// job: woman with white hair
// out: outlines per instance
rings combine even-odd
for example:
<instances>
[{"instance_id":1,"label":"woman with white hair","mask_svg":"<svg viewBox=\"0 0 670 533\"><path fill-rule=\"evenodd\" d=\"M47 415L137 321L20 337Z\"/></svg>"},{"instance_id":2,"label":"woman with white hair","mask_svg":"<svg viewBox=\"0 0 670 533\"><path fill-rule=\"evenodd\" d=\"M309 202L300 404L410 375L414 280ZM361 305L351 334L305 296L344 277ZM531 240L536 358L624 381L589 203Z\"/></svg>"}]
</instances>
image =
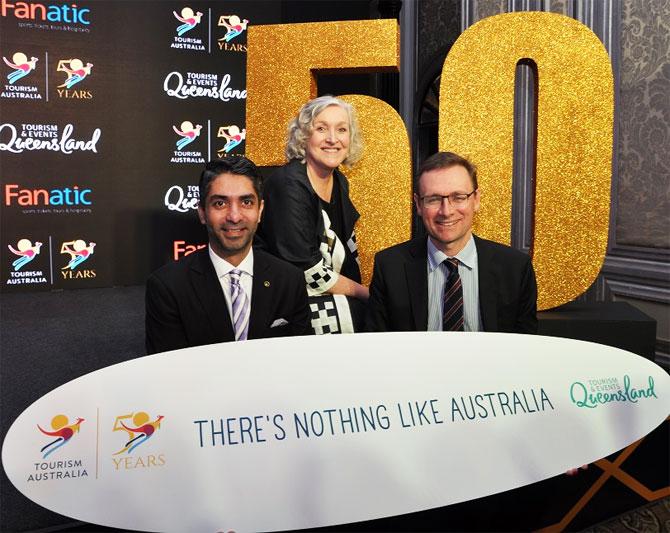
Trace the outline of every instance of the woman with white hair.
<instances>
[{"instance_id":1,"label":"woman with white hair","mask_svg":"<svg viewBox=\"0 0 670 533\"><path fill-rule=\"evenodd\" d=\"M350 165L360 159L362 144L354 110L351 105L333 96L322 96L307 102L289 124L286 151L288 162L266 181L264 187L265 208L256 241L271 253L298 266L304 270L312 317L312 326L316 334L353 332L362 329L369 289L362 285L354 229L355 224L360 216L349 197L349 187L346 177L337 169L341 164Z\"/></svg>"}]
</instances>

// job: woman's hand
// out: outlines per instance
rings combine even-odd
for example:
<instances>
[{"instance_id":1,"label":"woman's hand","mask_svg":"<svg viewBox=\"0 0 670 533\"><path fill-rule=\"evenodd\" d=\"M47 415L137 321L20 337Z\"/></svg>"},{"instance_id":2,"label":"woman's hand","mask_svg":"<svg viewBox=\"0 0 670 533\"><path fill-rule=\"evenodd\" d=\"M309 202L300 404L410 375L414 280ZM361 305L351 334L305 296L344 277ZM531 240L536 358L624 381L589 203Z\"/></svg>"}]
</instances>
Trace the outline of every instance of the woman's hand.
<instances>
[{"instance_id":1,"label":"woman's hand","mask_svg":"<svg viewBox=\"0 0 670 533\"><path fill-rule=\"evenodd\" d=\"M335 284L327 291L331 294L341 294L359 299L365 301L367 301L369 297L369 291L368 287L358 283L340 274Z\"/></svg>"}]
</instances>

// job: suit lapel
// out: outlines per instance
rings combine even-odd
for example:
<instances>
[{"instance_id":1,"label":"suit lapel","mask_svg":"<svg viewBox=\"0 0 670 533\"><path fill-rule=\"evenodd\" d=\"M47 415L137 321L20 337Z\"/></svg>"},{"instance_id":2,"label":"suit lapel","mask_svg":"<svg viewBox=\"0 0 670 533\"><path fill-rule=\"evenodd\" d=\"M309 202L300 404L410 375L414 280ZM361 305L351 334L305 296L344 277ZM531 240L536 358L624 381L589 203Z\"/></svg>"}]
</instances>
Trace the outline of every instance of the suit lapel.
<instances>
[{"instance_id":1,"label":"suit lapel","mask_svg":"<svg viewBox=\"0 0 670 533\"><path fill-rule=\"evenodd\" d=\"M482 327L484 331L497 331L498 326L497 321L497 290L493 273L493 267L495 258L495 254L486 242L474 236L478 259L479 300L482 323Z\"/></svg>"},{"instance_id":2,"label":"suit lapel","mask_svg":"<svg viewBox=\"0 0 670 533\"><path fill-rule=\"evenodd\" d=\"M427 254L426 237L422 237L414 240L410 247L410 256L409 261L405 263L407 285L414 324L414 329L418 331L426 331L428 323L428 308Z\"/></svg>"},{"instance_id":3,"label":"suit lapel","mask_svg":"<svg viewBox=\"0 0 670 533\"><path fill-rule=\"evenodd\" d=\"M202 252L198 252L198 256L192 265L189 273L196 296L200 301L214 333L214 338L219 342L234 340L234 333L231 319L229 315L220 283L210 259L207 247Z\"/></svg>"},{"instance_id":4,"label":"suit lapel","mask_svg":"<svg viewBox=\"0 0 670 533\"><path fill-rule=\"evenodd\" d=\"M255 250L254 253L254 268L252 288L250 318L248 339L259 338L263 333L268 323L268 314L272 308L271 303L272 288L271 285L271 271L262 254Z\"/></svg>"}]
</instances>

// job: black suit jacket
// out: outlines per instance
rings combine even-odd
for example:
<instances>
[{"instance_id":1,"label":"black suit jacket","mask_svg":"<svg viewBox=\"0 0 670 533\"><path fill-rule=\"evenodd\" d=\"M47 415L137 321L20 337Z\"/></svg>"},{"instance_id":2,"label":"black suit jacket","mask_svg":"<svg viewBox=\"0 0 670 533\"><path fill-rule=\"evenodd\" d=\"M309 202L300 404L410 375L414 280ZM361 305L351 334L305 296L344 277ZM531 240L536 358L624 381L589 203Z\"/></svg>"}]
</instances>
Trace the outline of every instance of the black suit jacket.
<instances>
[{"instance_id":1,"label":"black suit jacket","mask_svg":"<svg viewBox=\"0 0 670 533\"><path fill-rule=\"evenodd\" d=\"M370 288L366 326L367 331L427 331L428 317L427 238L421 237L386 249L376 254L373 276ZM536 301L537 290L535 277L530 258L526 255L509 247L474 236L478 259L480 314L484 331L537 333Z\"/></svg>"},{"instance_id":2,"label":"black suit jacket","mask_svg":"<svg viewBox=\"0 0 670 533\"><path fill-rule=\"evenodd\" d=\"M234 340L234 331L222 290L213 265L205 248L178 261L167 264L156 271L149 277L146 287L146 348L148 354L195 346ZM307 296L303 272L297 268L260 250L254 250L254 266L248 339L308 334L309 330L308 307ZM272 323L280 319L286 320L287 324L271 327Z\"/></svg>"}]
</instances>

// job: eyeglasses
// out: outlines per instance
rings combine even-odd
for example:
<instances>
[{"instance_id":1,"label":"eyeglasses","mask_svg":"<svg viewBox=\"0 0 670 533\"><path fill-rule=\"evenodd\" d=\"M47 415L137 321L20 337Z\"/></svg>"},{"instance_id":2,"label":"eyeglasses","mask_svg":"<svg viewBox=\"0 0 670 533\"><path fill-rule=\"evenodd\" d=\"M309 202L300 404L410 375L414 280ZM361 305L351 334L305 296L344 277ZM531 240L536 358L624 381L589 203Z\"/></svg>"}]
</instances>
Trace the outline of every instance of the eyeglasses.
<instances>
[{"instance_id":1,"label":"eyeglasses","mask_svg":"<svg viewBox=\"0 0 670 533\"><path fill-rule=\"evenodd\" d=\"M427 209L437 209L441 206L444 199L447 199L448 203L453 207L460 207L466 204L471 195L472 195L478 190L476 189L467 194L463 193L454 193L447 195L429 195L420 197L423 207Z\"/></svg>"}]
</instances>

